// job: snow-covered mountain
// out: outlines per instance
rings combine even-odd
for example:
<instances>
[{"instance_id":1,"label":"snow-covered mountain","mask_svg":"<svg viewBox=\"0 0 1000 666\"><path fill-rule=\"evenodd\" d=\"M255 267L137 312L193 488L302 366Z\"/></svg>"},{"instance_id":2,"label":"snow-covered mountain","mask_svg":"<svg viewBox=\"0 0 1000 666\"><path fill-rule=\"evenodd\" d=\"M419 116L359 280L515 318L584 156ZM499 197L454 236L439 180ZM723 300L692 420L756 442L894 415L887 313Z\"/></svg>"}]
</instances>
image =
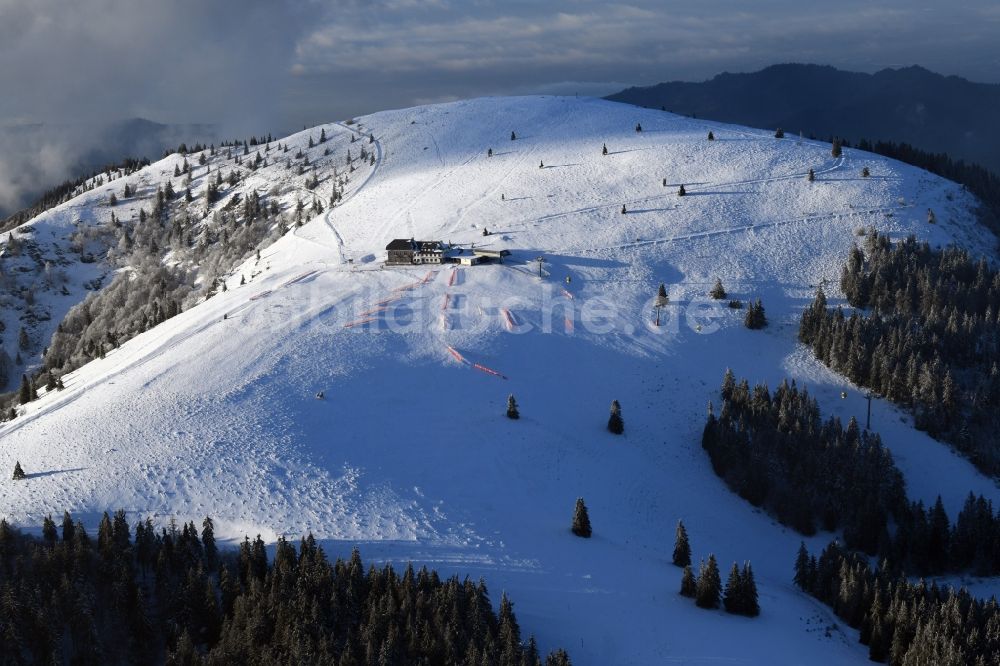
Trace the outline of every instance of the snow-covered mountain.
<instances>
[{"instance_id":1,"label":"snow-covered mountain","mask_svg":"<svg viewBox=\"0 0 1000 666\"><path fill-rule=\"evenodd\" d=\"M94 524L103 510L124 508L132 518L198 520L210 513L223 537L314 534L333 555L358 544L367 559L425 563L443 572L485 577L495 596L508 591L521 622L548 649L563 645L577 664L707 663L722 660L776 664L865 662L868 653L826 608L793 589L790 573L800 537L734 495L714 475L699 442L705 415L727 367L755 382L793 378L819 399L826 414L863 416L865 399L796 344L797 317L821 282L836 297L840 268L860 229L872 226L895 238L914 233L936 245L956 242L984 253L997 241L974 224L972 198L957 185L908 166L851 149L833 159L829 145L592 99L531 97L482 99L385 112L307 130L269 145L290 148L240 179L208 210L221 211L230 197L256 195L292 216L297 202L321 201L326 208L235 268L197 277L226 282L210 299L195 289L186 310L62 378L66 389L43 394L0 428L0 471L22 462L28 482L0 481L3 515L27 528L66 508ZM889 405L875 401L872 420L904 473L911 498L932 502L939 493L954 513L970 490L1000 502L995 485ZM16 235L64 242L77 227L98 228L115 215L129 219L169 180L182 192L176 154L133 174L95 187L16 230ZM678 518L689 528L695 561L714 552L723 567L750 559L757 576L763 614L754 620L702 609L677 594L681 571L669 563ZM384 267L385 245L394 238L412 238L511 251L503 265ZM64 277L69 295L40 298L50 310L50 333L90 280L114 267L103 257ZM744 329L743 313L706 297L717 277L737 300L762 299L771 325L762 332ZM228 174L238 154L219 151L202 165L191 154L193 207L204 210L204 191L219 169ZM590 541L573 537L568 528L576 497L585 497L595 534ZM626 434L617 438L605 429L611 400L622 404ZM107 204L125 182L140 188L138 201ZM653 304L661 282L670 298L655 327ZM518 421L503 416L511 392L521 407ZM346 175L338 205L327 206L336 179ZM200 214L191 219L193 232L213 222ZM809 545L820 548L832 535L820 533Z\"/></svg>"}]
</instances>

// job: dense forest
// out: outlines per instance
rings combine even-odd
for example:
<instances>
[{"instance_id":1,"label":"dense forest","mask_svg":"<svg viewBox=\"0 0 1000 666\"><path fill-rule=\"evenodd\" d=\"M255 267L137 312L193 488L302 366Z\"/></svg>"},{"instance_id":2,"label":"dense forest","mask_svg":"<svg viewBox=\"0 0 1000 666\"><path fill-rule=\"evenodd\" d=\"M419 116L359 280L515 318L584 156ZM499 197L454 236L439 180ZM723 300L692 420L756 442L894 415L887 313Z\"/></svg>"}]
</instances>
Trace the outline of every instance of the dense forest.
<instances>
[{"instance_id":1,"label":"dense forest","mask_svg":"<svg viewBox=\"0 0 1000 666\"><path fill-rule=\"evenodd\" d=\"M718 416L711 409L703 433L703 443L716 473L739 495L803 534L812 535L818 530L842 530L845 545L889 561L894 570L923 575L970 571L982 576L1000 573L1000 515L985 498L970 494L954 522L948 516L939 497L932 507L907 500L903 477L877 435L860 429L853 418L845 428L835 417L823 422L816 402L806 391L784 381L772 395L764 384L751 388L746 380L738 382L728 370L722 385L722 407Z\"/></svg>"},{"instance_id":2,"label":"dense forest","mask_svg":"<svg viewBox=\"0 0 1000 666\"><path fill-rule=\"evenodd\" d=\"M841 308L829 308L822 290L800 320L799 340L811 346L818 359L854 382L912 411L916 427L951 444L986 474L1000 475L1000 452L995 435L1000 424L1000 273L990 267L984 259L975 260L964 250L952 247L935 250L911 237L892 245L887 237L872 230L867 233L863 250L854 247L842 272L841 287L850 305L858 309L847 316Z\"/></svg>"},{"instance_id":3,"label":"dense forest","mask_svg":"<svg viewBox=\"0 0 1000 666\"><path fill-rule=\"evenodd\" d=\"M718 416L710 409L702 440L716 473L739 495L756 506L762 506L779 520L804 534L814 534L818 526L826 530L843 529L849 545L871 552L876 550L888 516L900 514L906 503L902 477L877 435L861 431L853 419L845 429L838 419L822 420L817 402L806 391L784 381L772 395L764 384L751 388L746 380L737 382L732 372L727 370L721 390L722 406Z\"/></svg>"},{"instance_id":4,"label":"dense forest","mask_svg":"<svg viewBox=\"0 0 1000 666\"><path fill-rule=\"evenodd\" d=\"M883 568L872 569L866 558L848 553L834 541L817 558L801 546L795 564L795 584L827 605L850 626L860 630L860 642L869 647L869 656L874 661L906 666L929 664L937 666L1000 665L1000 606L994 598L984 602L973 597L964 590L942 589L924 582L911 583L904 577Z\"/></svg>"},{"instance_id":5,"label":"dense forest","mask_svg":"<svg viewBox=\"0 0 1000 666\"><path fill-rule=\"evenodd\" d=\"M569 666L567 653L558 649L542 661L532 637L524 641L510 601L504 595L495 613L484 581L440 580L436 572L408 567L401 575L390 566L365 568L356 549L349 559L330 562L310 534L296 547L280 538L272 563L259 536L233 552L217 548L212 520L205 518L200 535L194 523L157 530L148 519L135 525L134 538L123 511L111 517L105 514L94 538L66 512L60 526L47 517L40 539L24 535L0 519L0 664L243 664L426 665Z\"/></svg>"}]
</instances>

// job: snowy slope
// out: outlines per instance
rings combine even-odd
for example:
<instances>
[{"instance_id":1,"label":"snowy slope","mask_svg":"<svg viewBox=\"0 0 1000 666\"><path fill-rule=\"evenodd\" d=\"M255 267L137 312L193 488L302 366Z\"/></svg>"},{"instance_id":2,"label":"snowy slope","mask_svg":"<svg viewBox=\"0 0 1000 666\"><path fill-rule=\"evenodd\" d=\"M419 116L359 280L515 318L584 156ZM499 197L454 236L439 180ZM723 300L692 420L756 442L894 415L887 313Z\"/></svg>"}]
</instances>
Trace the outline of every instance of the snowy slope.
<instances>
[{"instance_id":1,"label":"snowy slope","mask_svg":"<svg viewBox=\"0 0 1000 666\"><path fill-rule=\"evenodd\" d=\"M983 252L996 241L971 223L971 200L958 186L905 165L851 150L834 160L827 145L590 99L531 97L482 99L374 114L357 120L376 137L376 165L355 177L345 201L283 237L228 278L228 289L65 377L66 389L27 405L25 415L0 427L0 471L20 460L31 477L27 483L0 482L3 511L19 525L38 525L44 513L68 509L93 524L104 509L125 508L133 518L197 520L210 513L224 537L312 533L336 556L359 544L367 559L423 562L442 571L485 577L495 597L509 592L524 630L536 632L544 649L565 646L576 664L741 663L862 663L867 658L853 631L836 629L830 612L792 589L791 566L800 538L732 495L714 475L699 443L706 405L715 399L724 369L775 386L786 375L808 386L827 414L863 415L863 397L795 346L797 316L823 279L834 296L841 264L860 227L872 225L895 238L913 232L937 245L956 241ZM1000 502L1000 490L948 450L917 432L890 405L875 404L872 423L896 454L912 497L931 501L939 492L954 512L970 489ZM677 594L681 572L669 563L677 519L687 524L696 560L714 552L725 572L733 561L753 561L763 613L753 620L700 610ZM383 268L384 246L392 237L412 237L512 250L506 266ZM705 299L717 276L736 299L762 298L772 325L762 333L744 329L741 314ZM576 497L586 498L595 535L587 542L567 530ZM615 438L604 429L611 399L621 401L627 434ZM653 296L662 281L671 295L660 328L652 325ZM515 393L522 410L519 422L503 417L507 393ZM289 137L294 151L319 131ZM935 209L938 225L926 224L926 208ZM169 161L148 168L172 172Z\"/></svg>"}]
</instances>

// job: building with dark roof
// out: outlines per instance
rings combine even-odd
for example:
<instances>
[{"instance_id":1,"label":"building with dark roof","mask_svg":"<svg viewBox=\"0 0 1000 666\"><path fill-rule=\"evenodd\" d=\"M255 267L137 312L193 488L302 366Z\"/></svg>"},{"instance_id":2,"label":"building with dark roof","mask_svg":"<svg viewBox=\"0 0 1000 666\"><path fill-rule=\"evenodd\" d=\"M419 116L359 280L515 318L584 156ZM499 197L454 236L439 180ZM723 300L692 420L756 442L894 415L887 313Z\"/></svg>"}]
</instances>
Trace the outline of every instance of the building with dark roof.
<instances>
[{"instance_id":1,"label":"building with dark roof","mask_svg":"<svg viewBox=\"0 0 1000 666\"><path fill-rule=\"evenodd\" d=\"M444 244L440 241L416 241L412 239L395 239L386 246L387 254L387 265L440 264L444 262L445 252Z\"/></svg>"}]
</instances>

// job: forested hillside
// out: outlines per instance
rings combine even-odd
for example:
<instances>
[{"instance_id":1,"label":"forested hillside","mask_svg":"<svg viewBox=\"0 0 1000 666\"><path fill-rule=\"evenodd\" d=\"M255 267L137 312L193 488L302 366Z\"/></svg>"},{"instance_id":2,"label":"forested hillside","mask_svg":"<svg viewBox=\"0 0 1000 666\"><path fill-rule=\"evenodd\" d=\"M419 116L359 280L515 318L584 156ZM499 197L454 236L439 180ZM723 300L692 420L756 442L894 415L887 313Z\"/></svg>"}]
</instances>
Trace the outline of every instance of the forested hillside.
<instances>
[{"instance_id":1,"label":"forested hillside","mask_svg":"<svg viewBox=\"0 0 1000 666\"><path fill-rule=\"evenodd\" d=\"M400 574L390 566L365 568L357 550L348 559L331 562L310 534L294 545L280 538L270 562L262 539L245 539L238 552L217 548L212 519L204 518L200 534L194 523L157 529L150 520L136 524L134 536L122 510L111 517L105 512L94 537L67 512L58 527L50 516L45 519L40 540L22 534L0 518L0 630L3 664L62 663L97 666L111 664L332 664L354 666L383 664L541 666L542 662L533 637L523 637L510 600L503 595L495 613L485 581L441 579L436 572L409 566ZM545 666L570 666L566 653L559 649L546 657Z\"/></svg>"},{"instance_id":2,"label":"forested hillside","mask_svg":"<svg viewBox=\"0 0 1000 666\"><path fill-rule=\"evenodd\" d=\"M958 247L935 249L911 236L894 244L885 236L872 229L864 239L863 248L853 248L843 269L840 286L853 311L829 307L823 290L802 316L798 338L810 346L819 359L854 382L909 409L916 427L950 443L987 474L1000 475L1000 448L996 437L1000 400L1000 273L982 257L976 258Z\"/></svg>"}]
</instances>

